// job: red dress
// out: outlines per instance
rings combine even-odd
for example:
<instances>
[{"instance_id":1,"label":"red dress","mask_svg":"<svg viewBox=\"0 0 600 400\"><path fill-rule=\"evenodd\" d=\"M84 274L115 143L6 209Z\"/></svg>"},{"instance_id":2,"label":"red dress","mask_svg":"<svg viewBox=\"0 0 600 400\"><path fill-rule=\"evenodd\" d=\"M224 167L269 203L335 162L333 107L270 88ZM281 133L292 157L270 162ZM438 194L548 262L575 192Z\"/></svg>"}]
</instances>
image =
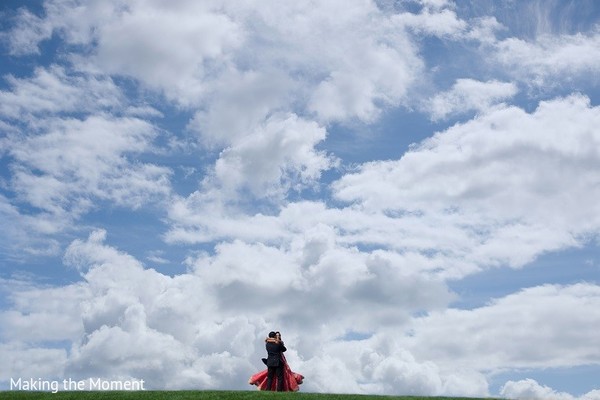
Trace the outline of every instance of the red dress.
<instances>
[{"instance_id":1,"label":"red dress","mask_svg":"<svg viewBox=\"0 0 600 400\"><path fill-rule=\"evenodd\" d=\"M289 366L283 354L281 354L281 358L283 362L284 366L284 378L283 391L299 391L299 384L302 384L304 377L300 374L293 372ZM266 390L268 368L251 376L249 380L249 384L257 386L258 390ZM277 378L275 375L273 378L271 390L276 390Z\"/></svg>"}]
</instances>

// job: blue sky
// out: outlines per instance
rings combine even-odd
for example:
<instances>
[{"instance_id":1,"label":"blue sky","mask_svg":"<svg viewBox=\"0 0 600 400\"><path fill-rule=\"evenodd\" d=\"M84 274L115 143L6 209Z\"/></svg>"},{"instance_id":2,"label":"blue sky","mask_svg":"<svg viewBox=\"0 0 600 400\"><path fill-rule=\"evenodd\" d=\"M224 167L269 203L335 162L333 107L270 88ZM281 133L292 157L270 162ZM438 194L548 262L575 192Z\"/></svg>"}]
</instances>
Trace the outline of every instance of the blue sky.
<instances>
[{"instance_id":1,"label":"blue sky","mask_svg":"<svg viewBox=\"0 0 600 400\"><path fill-rule=\"evenodd\" d=\"M11 379L143 379L149 389L248 389L247 378L262 367L263 338L270 329L282 331L292 368L307 377L300 390L314 392L483 396L570 400L600 400L600 255L597 236L600 231L600 6L594 1L450 1L442 0L293 2L91 1L3 1L0 10L0 214L4 227L0 233L0 357L0 387L7 390Z\"/></svg>"}]
</instances>

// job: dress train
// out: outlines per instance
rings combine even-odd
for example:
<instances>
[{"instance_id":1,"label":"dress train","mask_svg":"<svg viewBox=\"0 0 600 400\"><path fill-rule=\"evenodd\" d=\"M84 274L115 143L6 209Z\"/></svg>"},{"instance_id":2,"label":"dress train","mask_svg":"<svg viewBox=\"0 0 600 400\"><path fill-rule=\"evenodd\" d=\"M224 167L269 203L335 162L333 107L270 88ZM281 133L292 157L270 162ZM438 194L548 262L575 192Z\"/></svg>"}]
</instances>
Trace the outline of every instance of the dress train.
<instances>
[{"instance_id":1,"label":"dress train","mask_svg":"<svg viewBox=\"0 0 600 400\"><path fill-rule=\"evenodd\" d=\"M281 356L284 366L284 378L283 391L299 391L299 385L302 384L304 377L300 374L293 372L289 366L283 354ZM267 377L268 369L265 369L251 376L249 380L249 384L256 385L258 390L267 390ZM277 378L275 375L273 378L271 390L276 390L277 384Z\"/></svg>"}]
</instances>

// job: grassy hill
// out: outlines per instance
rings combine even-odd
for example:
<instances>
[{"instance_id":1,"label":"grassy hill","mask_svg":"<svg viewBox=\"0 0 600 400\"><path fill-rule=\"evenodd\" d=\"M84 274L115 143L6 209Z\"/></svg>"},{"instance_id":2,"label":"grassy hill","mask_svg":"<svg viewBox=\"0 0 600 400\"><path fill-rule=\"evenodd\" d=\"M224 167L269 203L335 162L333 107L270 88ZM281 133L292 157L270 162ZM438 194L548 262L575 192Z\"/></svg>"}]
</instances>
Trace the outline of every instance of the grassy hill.
<instances>
[{"instance_id":1,"label":"grassy hill","mask_svg":"<svg viewBox=\"0 0 600 400\"><path fill-rule=\"evenodd\" d=\"M293 393L286 392L282 393L254 391L95 391L91 392L87 391L65 391L56 393L44 392L10 391L0 393L1 400L21 399L26 400L36 399L71 400L158 400L166 399L171 400L485 400L484 399L453 397L394 396L361 395L347 394L335 394L305 393L301 392Z\"/></svg>"}]
</instances>

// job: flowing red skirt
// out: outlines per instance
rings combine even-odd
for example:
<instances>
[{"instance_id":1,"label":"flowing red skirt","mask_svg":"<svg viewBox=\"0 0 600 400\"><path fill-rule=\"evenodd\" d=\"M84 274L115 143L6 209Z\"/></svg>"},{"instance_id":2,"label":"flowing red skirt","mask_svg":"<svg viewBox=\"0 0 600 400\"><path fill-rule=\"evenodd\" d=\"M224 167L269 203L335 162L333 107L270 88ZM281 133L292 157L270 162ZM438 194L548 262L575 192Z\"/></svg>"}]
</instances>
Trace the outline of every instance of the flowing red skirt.
<instances>
[{"instance_id":1,"label":"flowing red skirt","mask_svg":"<svg viewBox=\"0 0 600 400\"><path fill-rule=\"evenodd\" d=\"M282 354L282 359L284 363L284 376L283 391L299 391L299 385L302 384L304 377L300 374L293 372L287 363L284 356ZM251 376L249 380L249 384L257 386L258 390L267 390L267 378L268 368ZM274 376L272 384L271 390L276 390L277 381L277 377Z\"/></svg>"}]
</instances>

